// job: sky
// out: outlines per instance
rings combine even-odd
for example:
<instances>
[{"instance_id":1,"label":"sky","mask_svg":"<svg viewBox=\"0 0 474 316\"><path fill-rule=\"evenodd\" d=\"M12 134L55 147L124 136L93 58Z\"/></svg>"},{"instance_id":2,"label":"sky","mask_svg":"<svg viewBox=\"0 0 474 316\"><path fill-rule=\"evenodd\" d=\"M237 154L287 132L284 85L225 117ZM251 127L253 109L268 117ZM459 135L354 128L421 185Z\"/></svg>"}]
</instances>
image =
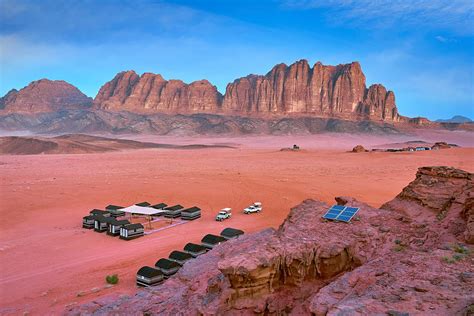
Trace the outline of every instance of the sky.
<instances>
[{"instance_id":1,"label":"sky","mask_svg":"<svg viewBox=\"0 0 474 316\"><path fill-rule=\"evenodd\" d=\"M95 96L101 86L121 71L134 70L138 73L150 72L162 74L165 79L180 79L186 82L208 78L224 94L227 83L252 73L265 74L276 64L283 62L289 64L301 59L307 59L311 65L318 61L332 65L359 61L367 79L367 85L380 83L395 92L397 105L401 114L413 117L422 116L432 119L448 118L458 114L474 118L474 0L263 0L259 1L193 0L160 1L144 0L125 1L113 0L0 0L0 95L4 95L12 88L21 89L32 81L44 78L67 81L91 97Z\"/></svg>"}]
</instances>

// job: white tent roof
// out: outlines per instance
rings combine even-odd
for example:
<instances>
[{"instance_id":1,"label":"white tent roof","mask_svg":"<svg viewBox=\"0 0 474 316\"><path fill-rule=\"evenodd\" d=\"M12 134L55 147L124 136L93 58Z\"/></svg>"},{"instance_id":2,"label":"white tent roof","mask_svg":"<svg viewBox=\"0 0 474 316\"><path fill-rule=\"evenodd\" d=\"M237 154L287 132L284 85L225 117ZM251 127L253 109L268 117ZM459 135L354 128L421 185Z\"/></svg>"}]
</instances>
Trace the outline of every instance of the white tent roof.
<instances>
[{"instance_id":1,"label":"white tent roof","mask_svg":"<svg viewBox=\"0 0 474 316\"><path fill-rule=\"evenodd\" d=\"M153 215L163 213L167 211L155 209L151 207L148 207L133 205L122 209L120 210L127 213L131 213L145 215Z\"/></svg>"}]
</instances>

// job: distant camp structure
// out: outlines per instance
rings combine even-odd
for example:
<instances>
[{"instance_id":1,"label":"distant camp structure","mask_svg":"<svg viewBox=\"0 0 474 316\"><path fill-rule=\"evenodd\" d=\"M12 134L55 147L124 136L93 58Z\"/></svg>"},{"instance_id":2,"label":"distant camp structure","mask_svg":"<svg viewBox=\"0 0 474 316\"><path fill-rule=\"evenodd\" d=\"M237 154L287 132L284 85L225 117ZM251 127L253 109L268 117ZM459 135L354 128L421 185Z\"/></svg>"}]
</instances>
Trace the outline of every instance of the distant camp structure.
<instances>
[{"instance_id":1,"label":"distant camp structure","mask_svg":"<svg viewBox=\"0 0 474 316\"><path fill-rule=\"evenodd\" d=\"M201 209L198 207L195 206L190 208L182 210L181 211L181 218L184 220L193 220L197 219L201 217Z\"/></svg>"},{"instance_id":2,"label":"distant camp structure","mask_svg":"<svg viewBox=\"0 0 474 316\"><path fill-rule=\"evenodd\" d=\"M188 261L194 258L193 257L190 253L174 250L176 251L172 251L169 256L169 260L175 261L176 262L181 266Z\"/></svg>"},{"instance_id":3,"label":"distant camp structure","mask_svg":"<svg viewBox=\"0 0 474 316\"><path fill-rule=\"evenodd\" d=\"M137 286L152 286L161 283L160 274L161 271L163 278L169 278L178 272L182 266L211 250L217 245L227 241L229 239L237 238L245 233L241 230L228 227L223 230L220 236L211 234L205 235L202 239L202 244L188 243L184 246L183 251L176 250L171 252L168 258L160 258L155 264L154 268L147 266L140 268L137 272L136 282ZM152 280L153 276L157 279Z\"/></svg>"},{"instance_id":4,"label":"distant camp structure","mask_svg":"<svg viewBox=\"0 0 474 316\"><path fill-rule=\"evenodd\" d=\"M202 238L201 243L204 247L211 249L223 242L227 241L227 239L221 236L211 234L207 234Z\"/></svg>"},{"instance_id":5,"label":"distant camp structure","mask_svg":"<svg viewBox=\"0 0 474 316\"><path fill-rule=\"evenodd\" d=\"M143 286L145 287L157 285L163 282L164 278L164 276L161 270L147 266L144 266L137 271L136 278L136 284L139 286Z\"/></svg>"},{"instance_id":6,"label":"distant camp structure","mask_svg":"<svg viewBox=\"0 0 474 316\"><path fill-rule=\"evenodd\" d=\"M182 222L174 223L174 225L183 223L201 218L201 208L194 206L189 208L185 208L179 204L171 206L163 202L154 204L144 201L125 207L112 204L106 205L105 210L97 209L90 210L89 215L82 217L82 227L86 229L93 229L97 232L106 232L110 236L120 236L120 239L131 240L145 235L145 227L143 223L132 223L133 219L139 217L145 218L148 222L149 229L152 229L152 222L161 220L158 218L163 215L169 218L181 218ZM162 229L148 231L152 233Z\"/></svg>"},{"instance_id":7,"label":"distant camp structure","mask_svg":"<svg viewBox=\"0 0 474 316\"><path fill-rule=\"evenodd\" d=\"M160 270L163 274L165 278L167 278L174 274L179 270L181 266L175 261L164 258L160 258L155 264L155 267Z\"/></svg>"},{"instance_id":8,"label":"distant camp structure","mask_svg":"<svg viewBox=\"0 0 474 316\"><path fill-rule=\"evenodd\" d=\"M130 224L120 227L120 239L129 240L131 240L140 237L144 235L144 226L141 224L138 223L134 224Z\"/></svg>"},{"instance_id":9,"label":"distant camp structure","mask_svg":"<svg viewBox=\"0 0 474 316\"><path fill-rule=\"evenodd\" d=\"M185 253L186 252L190 254L195 258L201 255L206 253L208 250L209 249L201 245L192 243L188 243L188 245L187 243L183 249Z\"/></svg>"},{"instance_id":10,"label":"distant camp structure","mask_svg":"<svg viewBox=\"0 0 474 316\"><path fill-rule=\"evenodd\" d=\"M164 212L164 216L168 218L176 218L181 216L181 211L185 208L181 205L178 204L176 205L164 208L163 210Z\"/></svg>"},{"instance_id":11,"label":"distant camp structure","mask_svg":"<svg viewBox=\"0 0 474 316\"><path fill-rule=\"evenodd\" d=\"M237 238L245 233L244 232L244 231L237 229L232 228L228 227L230 228L226 228L219 234L223 237L228 240Z\"/></svg>"}]
</instances>

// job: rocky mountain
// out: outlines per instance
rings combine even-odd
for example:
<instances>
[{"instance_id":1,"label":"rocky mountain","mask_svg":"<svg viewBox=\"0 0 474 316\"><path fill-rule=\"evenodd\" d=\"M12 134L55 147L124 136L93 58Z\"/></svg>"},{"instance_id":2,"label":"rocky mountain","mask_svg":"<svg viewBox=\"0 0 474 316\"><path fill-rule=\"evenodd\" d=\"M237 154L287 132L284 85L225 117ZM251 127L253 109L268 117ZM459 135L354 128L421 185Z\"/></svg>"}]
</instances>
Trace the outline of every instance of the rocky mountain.
<instances>
[{"instance_id":1,"label":"rocky mountain","mask_svg":"<svg viewBox=\"0 0 474 316\"><path fill-rule=\"evenodd\" d=\"M396 122L400 119L395 103L395 97L393 91L387 91L383 85L373 85L367 88L364 75L358 62L335 66L326 66L318 62L311 68L306 60L301 60L291 65L279 64L264 76L251 75L237 80L227 86L222 107L224 111L246 114L309 114L321 117L336 117L348 119L359 119L363 118Z\"/></svg>"},{"instance_id":2,"label":"rocky mountain","mask_svg":"<svg viewBox=\"0 0 474 316\"><path fill-rule=\"evenodd\" d=\"M458 115L456 115L449 119L440 119L436 120L436 122L443 123L469 123L474 122L469 118L464 116Z\"/></svg>"},{"instance_id":3,"label":"rocky mountain","mask_svg":"<svg viewBox=\"0 0 474 316\"><path fill-rule=\"evenodd\" d=\"M101 88L94 101L94 106L99 109L170 113L220 113L247 116L285 115L296 114L323 117L332 117L355 120L366 119L381 121L396 122L401 120L396 107L394 93L386 90L384 86L376 84L366 88L365 77L358 62L335 66L327 66L317 63L311 68L305 59L291 65L279 64L264 76L252 75L238 79L228 85L224 97L206 80L197 81L190 84L186 84L178 80L165 81L161 75L146 73L141 76L132 71L122 72Z\"/></svg>"},{"instance_id":4,"label":"rocky mountain","mask_svg":"<svg viewBox=\"0 0 474 316\"><path fill-rule=\"evenodd\" d=\"M473 175L465 171L447 167L425 167L419 169L415 179L393 200L378 209L349 197L336 197L337 204L361 208L350 224L326 221L321 218L329 207L324 203L308 199L293 209L278 229L269 229L220 244L206 254L186 263L177 274L158 286L142 290L131 296L117 294L75 307L69 307L68 315L130 314L135 315L324 315L472 315L474 301L473 246L473 205L472 201Z\"/></svg>"},{"instance_id":5,"label":"rocky mountain","mask_svg":"<svg viewBox=\"0 0 474 316\"><path fill-rule=\"evenodd\" d=\"M92 99L83 94L79 89L64 81L58 80L54 81L46 79L43 79L33 82L19 91L14 89L7 93L4 97L0 98L0 108L1 112L14 113L31 113L52 112L67 109L82 109L89 108L92 103Z\"/></svg>"},{"instance_id":6,"label":"rocky mountain","mask_svg":"<svg viewBox=\"0 0 474 316\"><path fill-rule=\"evenodd\" d=\"M134 71L126 71L116 75L114 79L101 87L94 101L95 108L109 110L113 110L142 111L168 113L191 113L195 112L208 113L214 113L218 112L221 106L222 95L218 92L216 87L212 85L206 80L195 81L190 84L186 84L179 80L164 80L162 76L158 74L145 73L141 76L137 75Z\"/></svg>"}]
</instances>

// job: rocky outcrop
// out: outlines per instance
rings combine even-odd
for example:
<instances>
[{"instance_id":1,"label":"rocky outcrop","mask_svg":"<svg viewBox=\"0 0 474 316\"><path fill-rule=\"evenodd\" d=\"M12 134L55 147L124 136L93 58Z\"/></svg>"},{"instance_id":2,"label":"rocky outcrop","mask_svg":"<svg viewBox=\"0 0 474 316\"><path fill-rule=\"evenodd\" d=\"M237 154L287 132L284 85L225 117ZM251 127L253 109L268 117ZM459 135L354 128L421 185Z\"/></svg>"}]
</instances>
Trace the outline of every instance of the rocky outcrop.
<instances>
[{"instance_id":1,"label":"rocky outcrop","mask_svg":"<svg viewBox=\"0 0 474 316\"><path fill-rule=\"evenodd\" d=\"M356 145L352 150L352 152L357 153L366 152L369 150L367 150L361 145Z\"/></svg>"},{"instance_id":2,"label":"rocky outcrop","mask_svg":"<svg viewBox=\"0 0 474 316\"><path fill-rule=\"evenodd\" d=\"M309 199L292 209L287 218L277 230L269 229L226 242L183 266L176 276L157 287L140 291L132 297L110 297L67 310L69 315L88 314L99 315L113 313L133 314L240 315L288 315L400 315L411 314L454 315L466 313L474 300L472 290L474 283L472 249L462 244L464 236L459 234L466 226L463 217L472 216L472 201L463 197L466 189L472 191L470 184L472 174L454 168L438 167L420 168L416 180L382 209L377 209L349 197L336 197L337 204L361 208L350 224L322 220L329 205ZM451 205L458 204L463 213L451 212L442 220L431 220L432 213L445 208L444 201L448 195L452 197ZM401 207L410 207L414 205L397 203L400 199L420 206L421 215L412 218L410 211ZM432 186L436 192L443 186L446 192L440 199L432 193ZM451 223L464 226L454 230Z\"/></svg>"},{"instance_id":3,"label":"rocky outcrop","mask_svg":"<svg viewBox=\"0 0 474 316\"><path fill-rule=\"evenodd\" d=\"M0 99L0 112L14 113L30 113L53 112L68 109L85 109L90 107L92 103L92 99L88 97L75 87L64 81L53 81L46 79L42 79L33 82L24 88L18 91L13 89Z\"/></svg>"},{"instance_id":4,"label":"rocky outcrop","mask_svg":"<svg viewBox=\"0 0 474 316\"><path fill-rule=\"evenodd\" d=\"M221 104L222 95L218 92L216 87L212 85L206 80L195 81L190 84L186 84L179 80L164 80L162 76L158 74L146 73L141 76L137 75L134 71L128 71L117 74L113 80L102 86L94 101L94 107L107 110L123 110L143 112L184 113L200 112L209 113L214 113L219 112Z\"/></svg>"},{"instance_id":5,"label":"rocky outcrop","mask_svg":"<svg viewBox=\"0 0 474 316\"><path fill-rule=\"evenodd\" d=\"M401 193L395 197L392 201L385 203L381 208L406 214L412 217L421 219L432 222L446 222L445 227L450 230L451 234L461 238L467 228L466 221L463 221L459 215L464 212L466 220L469 220L471 211L467 210L471 204L468 202L474 189L473 174L468 172L450 167L421 167L416 174L416 179L403 189ZM466 236L471 234L466 232Z\"/></svg>"},{"instance_id":6,"label":"rocky outcrop","mask_svg":"<svg viewBox=\"0 0 474 316\"><path fill-rule=\"evenodd\" d=\"M366 88L364 75L359 64L355 62L350 64L334 66L325 66L318 62L311 68L305 59L288 66L282 64L276 65L266 76L252 75L238 79L228 85L224 97L206 80L197 81L188 85L178 80L165 81L160 75L146 73L141 76L132 71L122 72L101 88L94 101L95 107L100 109L156 112L167 113L222 113L245 116L302 114L321 117L334 117L355 120L365 119L397 122L400 118L397 111L394 93L386 90L382 85L376 85Z\"/></svg>"},{"instance_id":7,"label":"rocky outcrop","mask_svg":"<svg viewBox=\"0 0 474 316\"><path fill-rule=\"evenodd\" d=\"M318 62L311 68L306 60L301 60L291 65L279 64L264 76L251 75L237 80L227 86L223 104L223 110L235 113L252 114L309 114L324 117L337 117L349 119L356 119L365 118L395 122L399 121L399 117L395 102L395 97L392 91L388 91L381 85L373 85L367 89L364 75L358 62L335 66L327 66Z\"/></svg>"}]
</instances>

